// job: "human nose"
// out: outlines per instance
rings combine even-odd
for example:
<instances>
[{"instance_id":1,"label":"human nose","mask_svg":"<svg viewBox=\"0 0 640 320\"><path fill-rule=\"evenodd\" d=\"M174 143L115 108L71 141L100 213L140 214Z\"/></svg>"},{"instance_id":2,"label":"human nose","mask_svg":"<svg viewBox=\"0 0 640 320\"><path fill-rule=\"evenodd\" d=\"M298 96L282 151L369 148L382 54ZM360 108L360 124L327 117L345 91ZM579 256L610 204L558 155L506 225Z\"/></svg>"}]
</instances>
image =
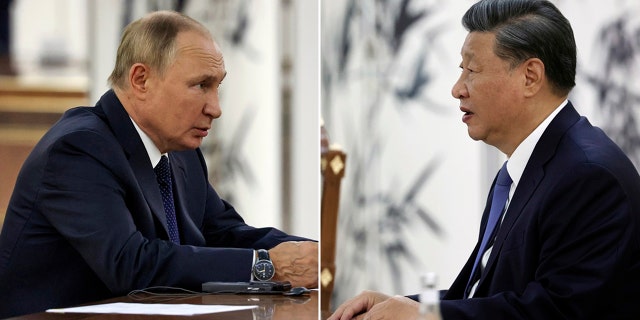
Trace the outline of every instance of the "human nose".
<instances>
[{"instance_id":1,"label":"human nose","mask_svg":"<svg viewBox=\"0 0 640 320\"><path fill-rule=\"evenodd\" d=\"M210 95L207 99L203 112L207 115L213 117L211 118L216 119L220 117L222 113L220 104L219 93L217 89L216 88Z\"/></svg>"},{"instance_id":2,"label":"human nose","mask_svg":"<svg viewBox=\"0 0 640 320\"><path fill-rule=\"evenodd\" d=\"M454 98L459 99L465 98L468 97L468 92L465 84L464 83L463 76L465 75L461 74L457 81L454 84L451 90L451 93Z\"/></svg>"}]
</instances>

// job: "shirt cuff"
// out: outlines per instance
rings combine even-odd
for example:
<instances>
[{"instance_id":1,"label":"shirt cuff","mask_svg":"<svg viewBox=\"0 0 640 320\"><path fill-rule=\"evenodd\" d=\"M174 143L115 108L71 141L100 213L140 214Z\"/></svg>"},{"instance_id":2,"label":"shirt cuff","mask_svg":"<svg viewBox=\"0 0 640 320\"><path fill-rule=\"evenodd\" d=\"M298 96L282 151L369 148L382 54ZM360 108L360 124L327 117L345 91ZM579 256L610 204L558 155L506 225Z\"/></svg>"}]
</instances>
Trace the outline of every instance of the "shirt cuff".
<instances>
[{"instance_id":1,"label":"shirt cuff","mask_svg":"<svg viewBox=\"0 0 640 320\"><path fill-rule=\"evenodd\" d=\"M250 278L249 280L250 282L255 280L253 276L253 271L255 264L257 261L257 250L253 250L253 256L252 265L250 271Z\"/></svg>"}]
</instances>

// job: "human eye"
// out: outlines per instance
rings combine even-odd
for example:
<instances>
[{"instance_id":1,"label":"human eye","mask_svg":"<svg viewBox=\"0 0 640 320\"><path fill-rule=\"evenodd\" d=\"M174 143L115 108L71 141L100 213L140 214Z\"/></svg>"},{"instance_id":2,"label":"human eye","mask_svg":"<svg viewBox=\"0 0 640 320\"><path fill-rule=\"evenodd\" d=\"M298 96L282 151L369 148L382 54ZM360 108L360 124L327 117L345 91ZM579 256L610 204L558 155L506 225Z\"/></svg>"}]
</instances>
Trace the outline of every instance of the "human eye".
<instances>
[{"instance_id":1,"label":"human eye","mask_svg":"<svg viewBox=\"0 0 640 320\"><path fill-rule=\"evenodd\" d=\"M199 82L195 85L200 89L202 90L206 90L210 88L211 88L212 84L213 83L209 80L204 80Z\"/></svg>"},{"instance_id":2,"label":"human eye","mask_svg":"<svg viewBox=\"0 0 640 320\"><path fill-rule=\"evenodd\" d=\"M462 62L459 66L459 67L461 71L461 72L465 72L466 71L470 73L472 73L476 71L468 66L470 65L466 65L463 63Z\"/></svg>"},{"instance_id":3,"label":"human eye","mask_svg":"<svg viewBox=\"0 0 640 320\"><path fill-rule=\"evenodd\" d=\"M473 69L466 67L460 66L460 72L463 73L474 73L475 71Z\"/></svg>"}]
</instances>

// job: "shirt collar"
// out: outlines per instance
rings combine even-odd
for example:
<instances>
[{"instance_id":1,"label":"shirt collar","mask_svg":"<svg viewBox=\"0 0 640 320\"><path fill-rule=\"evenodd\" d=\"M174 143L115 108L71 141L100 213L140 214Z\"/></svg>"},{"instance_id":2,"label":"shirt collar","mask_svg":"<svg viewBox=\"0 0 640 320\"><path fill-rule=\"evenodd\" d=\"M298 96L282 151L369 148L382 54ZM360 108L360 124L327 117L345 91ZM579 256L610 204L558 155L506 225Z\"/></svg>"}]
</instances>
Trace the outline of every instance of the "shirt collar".
<instances>
[{"instance_id":1,"label":"shirt collar","mask_svg":"<svg viewBox=\"0 0 640 320\"><path fill-rule=\"evenodd\" d=\"M534 149L540 138L550 123L560 111L567 105L568 101L565 99L543 122L539 124L537 128L515 149L507 164L507 167L509 174L513 181L513 186L517 186L518 183L532 154Z\"/></svg>"},{"instance_id":2,"label":"shirt collar","mask_svg":"<svg viewBox=\"0 0 640 320\"><path fill-rule=\"evenodd\" d=\"M130 118L143 143L143 144L151 162L153 168L158 164L160 160L162 155L167 155L166 153L162 154L157 147L146 133L140 129L136 122L131 118Z\"/></svg>"}]
</instances>

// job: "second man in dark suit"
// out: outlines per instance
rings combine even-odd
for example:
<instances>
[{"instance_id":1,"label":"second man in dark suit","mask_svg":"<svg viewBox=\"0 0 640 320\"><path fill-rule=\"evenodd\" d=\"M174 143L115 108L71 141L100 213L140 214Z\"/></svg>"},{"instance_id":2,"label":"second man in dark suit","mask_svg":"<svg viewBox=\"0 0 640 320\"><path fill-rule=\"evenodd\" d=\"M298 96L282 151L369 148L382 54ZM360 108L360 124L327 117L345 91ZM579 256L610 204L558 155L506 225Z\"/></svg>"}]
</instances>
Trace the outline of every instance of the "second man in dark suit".
<instances>
[{"instance_id":1,"label":"second man in dark suit","mask_svg":"<svg viewBox=\"0 0 640 320\"><path fill-rule=\"evenodd\" d=\"M462 47L461 74L451 92L460 102L459 108L471 138L494 146L507 156L506 200L492 205L493 187L483 215L478 243L449 290L441 292L440 316L446 319L640 319L640 177L630 160L604 133L579 115L567 98L575 84L576 64L576 47L572 29L568 21L551 2L543 0L482 0L472 6L461 20L469 32ZM391 297L377 292L365 292L341 305L330 319L417 319L419 311L418 297ZM498 207L497 228L490 228L492 206Z\"/></svg>"}]
</instances>

